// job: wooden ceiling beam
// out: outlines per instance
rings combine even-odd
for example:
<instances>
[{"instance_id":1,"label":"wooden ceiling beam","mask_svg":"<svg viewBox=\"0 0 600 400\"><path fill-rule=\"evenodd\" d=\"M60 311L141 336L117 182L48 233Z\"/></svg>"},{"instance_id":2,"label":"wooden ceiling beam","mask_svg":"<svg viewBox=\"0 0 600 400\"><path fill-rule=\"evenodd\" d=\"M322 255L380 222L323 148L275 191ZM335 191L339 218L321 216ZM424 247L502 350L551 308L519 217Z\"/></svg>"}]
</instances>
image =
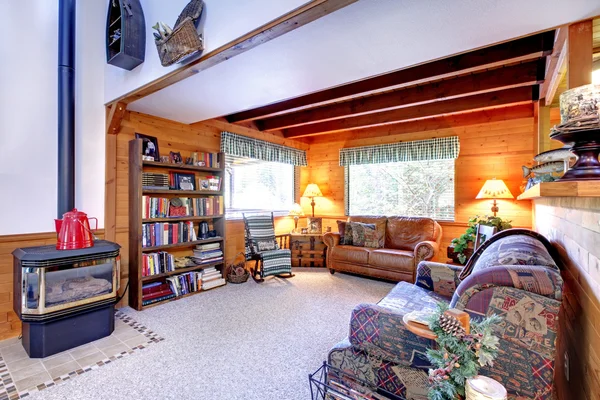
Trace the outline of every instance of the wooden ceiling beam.
<instances>
[{"instance_id":1,"label":"wooden ceiling beam","mask_svg":"<svg viewBox=\"0 0 600 400\"><path fill-rule=\"evenodd\" d=\"M260 130L270 131L354 115L358 115L408 106L414 104L432 102L457 97L522 86L530 86L543 81L545 72L545 58L538 59L538 60L445 80L437 82L350 100L344 102L327 105L255 121Z\"/></svg>"},{"instance_id":2,"label":"wooden ceiling beam","mask_svg":"<svg viewBox=\"0 0 600 400\"><path fill-rule=\"evenodd\" d=\"M226 117L229 122L239 122L258 119L285 111L368 92L419 81L430 80L460 73L472 72L478 69L495 67L504 65L516 60L521 61L549 55L552 51L555 31L553 30L526 37L434 61L418 65L329 89L305 95L257 108L232 114Z\"/></svg>"},{"instance_id":3,"label":"wooden ceiling beam","mask_svg":"<svg viewBox=\"0 0 600 400\"><path fill-rule=\"evenodd\" d=\"M295 138L343 131L347 130L394 123L401 121L419 119L433 116L493 107L516 103L529 102L538 100L539 90L538 85L508 89L463 97L380 112L333 120L291 128L282 130L285 138Z\"/></svg>"},{"instance_id":4,"label":"wooden ceiling beam","mask_svg":"<svg viewBox=\"0 0 600 400\"><path fill-rule=\"evenodd\" d=\"M545 81L540 85L540 98L545 100L545 105L549 106L553 101L560 83L566 72L567 43L568 29L567 25L558 29L554 49L552 55L547 58L548 64Z\"/></svg>"},{"instance_id":5,"label":"wooden ceiling beam","mask_svg":"<svg viewBox=\"0 0 600 400\"><path fill-rule=\"evenodd\" d=\"M119 134L121 127L121 122L126 113L127 105L121 102L114 102L108 110L106 124L106 134Z\"/></svg>"},{"instance_id":6,"label":"wooden ceiling beam","mask_svg":"<svg viewBox=\"0 0 600 400\"><path fill-rule=\"evenodd\" d=\"M442 130L445 129L455 129L462 126L475 125L524 118L529 118L533 117L533 104L521 104L495 108L434 117L412 121L406 121L387 125L347 131L332 135L323 135L313 136L305 138L309 144L321 144L341 141L345 142L360 139L374 138L398 135L400 134Z\"/></svg>"},{"instance_id":7,"label":"wooden ceiling beam","mask_svg":"<svg viewBox=\"0 0 600 400\"><path fill-rule=\"evenodd\" d=\"M184 66L165 75L137 89L126 94L115 100L127 104L140 99L216 65L294 30L353 3L359 0L314 0L254 30L203 55L199 58L188 63Z\"/></svg>"}]
</instances>

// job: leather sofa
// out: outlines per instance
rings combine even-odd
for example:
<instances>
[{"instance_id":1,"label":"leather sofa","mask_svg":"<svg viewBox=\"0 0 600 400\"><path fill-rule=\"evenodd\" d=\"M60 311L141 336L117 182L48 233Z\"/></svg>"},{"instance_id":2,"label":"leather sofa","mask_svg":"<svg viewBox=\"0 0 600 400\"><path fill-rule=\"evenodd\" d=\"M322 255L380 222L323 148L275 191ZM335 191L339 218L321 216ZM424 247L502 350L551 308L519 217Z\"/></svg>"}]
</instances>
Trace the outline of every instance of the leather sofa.
<instances>
[{"instance_id":1,"label":"leather sofa","mask_svg":"<svg viewBox=\"0 0 600 400\"><path fill-rule=\"evenodd\" d=\"M326 233L323 240L327 248L327 266L332 274L336 271L342 271L395 281L414 281L416 267L420 261L432 259L439 250L442 233L442 228L437 222L429 218L393 216L352 216L348 221L375 224L381 248L369 248L340 244L340 233Z\"/></svg>"},{"instance_id":2,"label":"leather sofa","mask_svg":"<svg viewBox=\"0 0 600 400\"><path fill-rule=\"evenodd\" d=\"M554 398L553 385L563 282L557 252L543 236L526 229L509 229L499 232L480 246L464 267L430 262L420 262L415 283L400 282L378 304L359 304L352 312L348 337L330 350L327 360L331 366L347 371L379 391L408 399L427 399L428 387L428 370L431 366L425 353L437 343L408 331L403 322L404 315L413 311L433 312L438 302L447 303L449 307L465 311L474 319L495 314L501 317L501 321L492 327L499 340L499 353L492 366L481 367L480 374L497 380L507 388L509 400L525 399L550 400Z\"/></svg>"}]
</instances>

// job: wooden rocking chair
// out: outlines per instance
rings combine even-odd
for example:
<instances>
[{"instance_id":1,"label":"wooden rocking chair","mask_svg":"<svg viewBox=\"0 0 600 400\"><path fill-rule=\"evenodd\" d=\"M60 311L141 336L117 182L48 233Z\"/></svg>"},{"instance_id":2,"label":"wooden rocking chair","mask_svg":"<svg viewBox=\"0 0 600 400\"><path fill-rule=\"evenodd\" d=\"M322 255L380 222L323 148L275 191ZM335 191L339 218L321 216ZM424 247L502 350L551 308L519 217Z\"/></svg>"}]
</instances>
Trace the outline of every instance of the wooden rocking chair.
<instances>
[{"instance_id":1,"label":"wooden rocking chair","mask_svg":"<svg viewBox=\"0 0 600 400\"><path fill-rule=\"evenodd\" d=\"M274 275L283 278L293 277L291 262L291 252L289 248L284 248L289 246L289 235L275 235L273 213L268 214L257 214L249 215L243 214L245 230L246 252L246 260L255 260L255 265L251 270L251 275L256 282L263 282L266 276Z\"/></svg>"}]
</instances>

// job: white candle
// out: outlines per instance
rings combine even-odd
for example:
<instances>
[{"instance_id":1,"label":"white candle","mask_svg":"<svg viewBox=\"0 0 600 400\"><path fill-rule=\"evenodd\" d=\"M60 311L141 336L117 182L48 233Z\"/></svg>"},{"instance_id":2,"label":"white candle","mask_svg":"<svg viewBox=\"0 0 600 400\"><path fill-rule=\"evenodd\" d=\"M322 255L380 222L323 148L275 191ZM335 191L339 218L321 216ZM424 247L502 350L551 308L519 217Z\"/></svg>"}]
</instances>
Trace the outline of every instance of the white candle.
<instances>
[{"instance_id":1,"label":"white candle","mask_svg":"<svg viewBox=\"0 0 600 400\"><path fill-rule=\"evenodd\" d=\"M472 378L468 379L465 389L466 395L466 400L507 400L507 392L503 385L491 378L479 375Z\"/></svg>"}]
</instances>

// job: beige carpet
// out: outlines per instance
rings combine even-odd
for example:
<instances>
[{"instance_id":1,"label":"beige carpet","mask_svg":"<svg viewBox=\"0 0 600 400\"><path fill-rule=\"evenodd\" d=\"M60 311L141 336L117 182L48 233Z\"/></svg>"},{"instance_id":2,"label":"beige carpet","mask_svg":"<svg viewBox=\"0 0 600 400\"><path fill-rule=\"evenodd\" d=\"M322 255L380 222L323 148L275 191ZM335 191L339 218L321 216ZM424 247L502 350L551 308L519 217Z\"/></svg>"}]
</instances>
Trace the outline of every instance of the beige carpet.
<instances>
[{"instance_id":1,"label":"beige carpet","mask_svg":"<svg viewBox=\"0 0 600 400\"><path fill-rule=\"evenodd\" d=\"M354 306L362 302L376 302L392 288L393 284L337 273L331 276L325 268L294 269L296 276L290 279L268 278L260 285L252 281L239 285L230 284L221 288L140 312L127 308L120 310L166 339L131 356L89 372L67 382L30 395L30 399L114 399L119 398L142 399L261 399L311 399L307 375L317 369L325 358L329 348L347 336L350 313Z\"/></svg>"}]
</instances>

